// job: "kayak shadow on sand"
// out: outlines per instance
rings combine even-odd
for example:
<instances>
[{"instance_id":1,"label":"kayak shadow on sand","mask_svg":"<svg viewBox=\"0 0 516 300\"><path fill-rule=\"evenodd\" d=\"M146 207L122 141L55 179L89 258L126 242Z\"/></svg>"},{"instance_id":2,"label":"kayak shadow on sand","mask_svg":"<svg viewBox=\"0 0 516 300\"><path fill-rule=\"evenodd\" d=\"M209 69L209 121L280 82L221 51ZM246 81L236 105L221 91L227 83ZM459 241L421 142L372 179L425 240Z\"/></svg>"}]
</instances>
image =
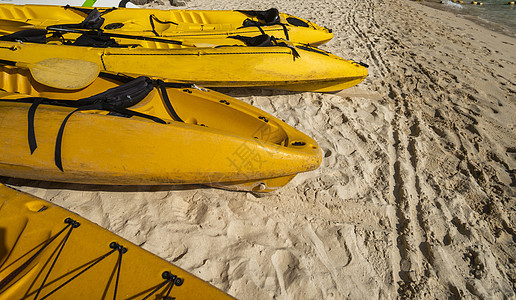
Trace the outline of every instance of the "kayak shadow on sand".
<instances>
[{"instance_id":1,"label":"kayak shadow on sand","mask_svg":"<svg viewBox=\"0 0 516 300\"><path fill-rule=\"evenodd\" d=\"M220 93L228 95L232 97L266 96L281 96L296 95L308 92L297 91L293 91L261 88L243 87L234 87L232 88L211 88L211 89ZM377 92L361 87L355 86L349 88L332 92L320 92L324 94L336 95L344 98L347 97L357 97L368 98L374 100L380 100L384 97Z\"/></svg>"},{"instance_id":2,"label":"kayak shadow on sand","mask_svg":"<svg viewBox=\"0 0 516 300\"><path fill-rule=\"evenodd\" d=\"M218 87L216 88L210 88L210 89L223 94L233 97L237 97L260 96L276 96L293 95L300 94L306 92L296 91L292 91L284 90L259 88L247 87L226 87L222 88Z\"/></svg>"},{"instance_id":3,"label":"kayak shadow on sand","mask_svg":"<svg viewBox=\"0 0 516 300\"><path fill-rule=\"evenodd\" d=\"M104 185L90 184L68 183L24 179L5 177L0 176L0 183L15 187L18 186L24 186L36 188L42 188L51 190L54 189L58 190L60 189L78 191L101 192L99 191L108 192L148 192L171 191L178 191L200 189L213 189L215 188L200 184L182 185ZM0 234L0 242L2 236ZM1 261L1 254L0 259Z\"/></svg>"}]
</instances>

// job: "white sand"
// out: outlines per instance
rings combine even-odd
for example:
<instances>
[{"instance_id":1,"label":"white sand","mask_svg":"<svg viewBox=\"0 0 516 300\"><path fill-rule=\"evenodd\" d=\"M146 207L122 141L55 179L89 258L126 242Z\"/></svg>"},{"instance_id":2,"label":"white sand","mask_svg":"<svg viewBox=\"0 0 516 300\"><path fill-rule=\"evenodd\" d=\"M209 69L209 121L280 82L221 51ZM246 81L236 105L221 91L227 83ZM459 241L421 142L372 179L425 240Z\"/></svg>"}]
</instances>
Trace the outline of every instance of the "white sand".
<instances>
[{"instance_id":1,"label":"white sand","mask_svg":"<svg viewBox=\"0 0 516 300\"><path fill-rule=\"evenodd\" d=\"M243 1L231 0L191 0L186 7L200 9L267 9L273 7L334 29L335 38L322 48L343 57L369 63L370 76L357 87L334 94L280 92L255 89L221 90L271 113L315 138L324 150L323 164L318 170L300 175L279 191L259 198L251 194L204 188L99 187L22 181L21 189L65 207L169 260L234 296L243 299L384 299L411 296L428 299L453 297L496 299L515 298L516 281L515 213L516 187L516 39L495 33L453 15L404 0L312 0Z\"/></svg>"}]
</instances>

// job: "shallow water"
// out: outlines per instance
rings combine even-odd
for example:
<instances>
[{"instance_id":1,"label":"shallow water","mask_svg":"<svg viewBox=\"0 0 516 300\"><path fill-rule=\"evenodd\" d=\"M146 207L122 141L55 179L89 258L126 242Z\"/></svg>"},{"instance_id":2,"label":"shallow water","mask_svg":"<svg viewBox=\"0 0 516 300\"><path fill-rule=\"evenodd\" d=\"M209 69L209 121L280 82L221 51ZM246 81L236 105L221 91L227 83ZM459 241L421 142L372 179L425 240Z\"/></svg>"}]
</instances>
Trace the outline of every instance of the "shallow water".
<instances>
[{"instance_id":1,"label":"shallow water","mask_svg":"<svg viewBox=\"0 0 516 300\"><path fill-rule=\"evenodd\" d=\"M471 4L472 0L464 0L462 4L446 0L444 4L439 3L440 1L431 1L421 2L436 8L453 12L466 17L476 22L487 26L491 29L502 32L516 37L516 5L506 5L511 0L474 0L483 3L483 5L475 5Z\"/></svg>"}]
</instances>

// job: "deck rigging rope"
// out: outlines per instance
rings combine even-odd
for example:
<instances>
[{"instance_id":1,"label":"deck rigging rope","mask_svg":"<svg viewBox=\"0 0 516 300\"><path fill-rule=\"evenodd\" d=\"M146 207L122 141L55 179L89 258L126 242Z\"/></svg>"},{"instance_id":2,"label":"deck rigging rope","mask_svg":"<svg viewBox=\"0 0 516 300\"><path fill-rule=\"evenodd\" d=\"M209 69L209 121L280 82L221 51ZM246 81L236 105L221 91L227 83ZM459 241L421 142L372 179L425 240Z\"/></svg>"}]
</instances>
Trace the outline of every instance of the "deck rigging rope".
<instances>
[{"instance_id":1,"label":"deck rigging rope","mask_svg":"<svg viewBox=\"0 0 516 300\"><path fill-rule=\"evenodd\" d=\"M77 278L106 258L116 251L119 251L120 255L124 254L119 250L119 247L123 247L116 243L111 243L110 247L113 249L111 250L102 256L97 259L92 263L84 269L63 283L40 299L41 300L47 299L50 296ZM115 247L113 247L113 244L115 244Z\"/></svg>"},{"instance_id":2,"label":"deck rigging rope","mask_svg":"<svg viewBox=\"0 0 516 300\"><path fill-rule=\"evenodd\" d=\"M114 253L118 251L118 256L115 267L116 269L116 276L113 295L113 300L117 300L117 295L120 282L120 277L122 266L122 260L123 256L129 249L116 242L111 242L109 246L111 250L97 258L78 268L73 270L83 269L50 291L40 298L38 298L43 290L62 253L74 229L82 225L71 218L66 218L64 222L66 226L44 243L39 250L0 282L0 290L7 286L12 282L37 258L59 237L66 232L65 236L58 244L56 250L51 254L46 263L42 261L43 269L51 259L52 262L41 284L35 293L34 300L43 300L48 298L77 278L88 271ZM155 294L163 287L170 284L166 291L166 296L162 299L170 299L169 296L173 287L182 285L184 280L176 275L171 274L168 270L162 273L162 278L166 280L162 282L143 299L146 299ZM32 282L35 283L42 273L41 271ZM55 278L64 279L64 273Z\"/></svg>"},{"instance_id":3,"label":"deck rigging rope","mask_svg":"<svg viewBox=\"0 0 516 300\"><path fill-rule=\"evenodd\" d=\"M36 259L51 243L67 229L71 230L78 227L81 224L69 218L65 219L66 226L49 240L32 256L24 263L13 271L0 282L0 290L4 288L7 285L17 276L24 270L28 267L28 265Z\"/></svg>"},{"instance_id":4,"label":"deck rigging rope","mask_svg":"<svg viewBox=\"0 0 516 300\"><path fill-rule=\"evenodd\" d=\"M79 227L80 223L69 218L68 219L70 224L70 228L62 242L58 252L54 260L38 290L34 298L34 300L36 300L44 286L48 278L58 259L61 253L67 242L69 237L71 234L73 229Z\"/></svg>"}]
</instances>

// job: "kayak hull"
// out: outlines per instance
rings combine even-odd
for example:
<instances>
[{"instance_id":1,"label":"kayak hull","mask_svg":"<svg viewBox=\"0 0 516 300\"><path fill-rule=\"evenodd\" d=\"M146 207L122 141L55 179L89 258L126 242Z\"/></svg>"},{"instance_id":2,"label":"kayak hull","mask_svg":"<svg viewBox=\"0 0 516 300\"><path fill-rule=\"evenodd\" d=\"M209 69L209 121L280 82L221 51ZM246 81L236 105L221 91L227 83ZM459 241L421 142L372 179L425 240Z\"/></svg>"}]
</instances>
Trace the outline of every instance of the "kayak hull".
<instances>
[{"instance_id":1,"label":"kayak hull","mask_svg":"<svg viewBox=\"0 0 516 300\"><path fill-rule=\"evenodd\" d=\"M117 286L116 299L143 298L165 281L161 275L166 271L180 278L170 295L179 299L231 299L233 298L182 269L150 253L122 238L73 213L46 201L12 189L0 184L0 230L3 234L3 246L0 251L0 299L33 299L44 282L38 298L44 297L60 285L65 284L62 288L55 291L51 297L55 299L94 299L113 298ZM118 251L110 254L75 279L66 284L73 276L80 273L93 262L113 250L110 246L115 242L128 250L123 254L118 286L112 273L117 270ZM59 246L64 240L65 233L60 234L50 243L51 238L57 235L67 224L66 219L77 221L80 225L72 230L50 273L49 270ZM155 292L154 296L165 296L170 285L170 282ZM44 280L48 272L48 278Z\"/></svg>"},{"instance_id":2,"label":"kayak hull","mask_svg":"<svg viewBox=\"0 0 516 300\"><path fill-rule=\"evenodd\" d=\"M44 60L57 57L65 59L78 59L96 63L103 70L108 72L143 75L157 77L176 82L194 82L200 85L210 87L253 87L274 88L297 91L331 92L351 87L363 81L368 75L367 68L358 63L350 61L320 50L303 46L293 48L280 46L260 47L240 47L236 46L203 48L163 49L124 48L97 48L65 45L16 43L1 41L0 46L0 58L7 60L28 63L37 63Z\"/></svg>"},{"instance_id":3,"label":"kayak hull","mask_svg":"<svg viewBox=\"0 0 516 300\"><path fill-rule=\"evenodd\" d=\"M259 22L258 18L246 11L214 10L191 10L173 9L167 10L153 9L117 8L113 11L111 7L105 8L97 7L105 20L101 28L109 33L119 33L176 39L194 42L210 43L218 45L225 45L229 43L235 43L235 40L228 40L228 36L236 35L254 37L263 33L280 38L287 39L295 43L310 44L314 46L320 45L332 39L333 35L332 31L309 21L280 12L279 17L282 25L264 25L259 28L255 26L243 26L244 21L249 20ZM0 4L0 19L25 22L37 28L45 28L52 25L81 23L87 15L88 9L81 8L77 9L62 6L42 5L18 5Z\"/></svg>"},{"instance_id":4,"label":"kayak hull","mask_svg":"<svg viewBox=\"0 0 516 300\"><path fill-rule=\"evenodd\" d=\"M0 92L0 123L2 127L0 145L0 176L64 182L117 185L139 185L208 184L234 189L268 192L278 188L287 183L295 174L316 169L321 163L320 148L314 140L267 113L235 99L210 90L168 88L167 93L176 112L185 122L174 121L162 102L164 97L155 89L146 98L130 109L161 118L168 124L162 124L138 117L126 118L108 114L104 111L92 110L75 112L68 120L64 129L60 154L63 171L56 166L56 141L61 124L74 108L40 104L34 116L34 130L38 148L32 154L29 149L27 116L31 103L9 102L27 96L66 100L86 97L117 85L110 80L100 78L87 88L75 91L66 91L50 88L33 82L28 72L13 68L3 68L0 86L5 91L19 91L27 94Z\"/></svg>"}]
</instances>

